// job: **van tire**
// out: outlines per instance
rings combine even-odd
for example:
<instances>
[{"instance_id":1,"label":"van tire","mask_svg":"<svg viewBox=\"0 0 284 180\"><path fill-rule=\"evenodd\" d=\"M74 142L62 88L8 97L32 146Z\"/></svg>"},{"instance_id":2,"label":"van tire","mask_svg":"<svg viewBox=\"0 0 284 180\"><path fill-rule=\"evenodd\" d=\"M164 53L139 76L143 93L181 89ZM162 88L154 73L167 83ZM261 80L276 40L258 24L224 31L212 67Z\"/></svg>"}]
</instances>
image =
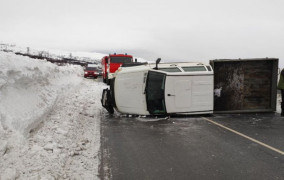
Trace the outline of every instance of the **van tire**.
<instances>
[{"instance_id":1,"label":"van tire","mask_svg":"<svg viewBox=\"0 0 284 180\"><path fill-rule=\"evenodd\" d=\"M111 114L115 113L114 112L114 109L112 105L111 100L110 90L107 88L108 89L104 89L102 95L101 102L103 107Z\"/></svg>"}]
</instances>

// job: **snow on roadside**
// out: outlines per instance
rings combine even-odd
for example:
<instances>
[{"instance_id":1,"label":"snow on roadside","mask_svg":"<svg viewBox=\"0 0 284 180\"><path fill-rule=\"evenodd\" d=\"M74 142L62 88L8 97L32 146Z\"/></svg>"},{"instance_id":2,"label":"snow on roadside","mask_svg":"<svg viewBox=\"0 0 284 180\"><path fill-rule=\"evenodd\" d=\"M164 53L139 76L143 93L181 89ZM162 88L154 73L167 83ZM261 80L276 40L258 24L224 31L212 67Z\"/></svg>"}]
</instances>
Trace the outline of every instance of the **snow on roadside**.
<instances>
[{"instance_id":1,"label":"snow on roadside","mask_svg":"<svg viewBox=\"0 0 284 180\"><path fill-rule=\"evenodd\" d=\"M59 94L60 94L67 88L78 85L81 81L82 71L82 67L76 66L60 67L51 63L16 55L0 52L0 116L1 118L0 127L18 132L23 135L28 135L29 131L36 127L42 120L44 115L51 110Z\"/></svg>"},{"instance_id":2,"label":"snow on roadside","mask_svg":"<svg viewBox=\"0 0 284 180\"><path fill-rule=\"evenodd\" d=\"M100 144L100 118L101 107L99 99L101 91L104 87L103 83L97 82L91 79L84 79L82 74L83 70L80 66L58 66L42 60L38 60L12 54L0 52L0 179L66 179L97 179L96 175L99 161L97 156Z\"/></svg>"},{"instance_id":3,"label":"snow on roadside","mask_svg":"<svg viewBox=\"0 0 284 180\"><path fill-rule=\"evenodd\" d=\"M102 109L99 99L101 94L101 90L105 85L99 82L95 82L91 79L86 79L77 87L69 90L62 96L58 100L52 111L47 115L46 120L40 128L32 132L28 140L28 146L14 147L13 151L2 157L4 163L0 162L0 172L10 170L10 172L15 172L20 179L98 179L98 173L99 159L98 154L100 146L100 118ZM5 164L2 168L1 164Z\"/></svg>"}]
</instances>

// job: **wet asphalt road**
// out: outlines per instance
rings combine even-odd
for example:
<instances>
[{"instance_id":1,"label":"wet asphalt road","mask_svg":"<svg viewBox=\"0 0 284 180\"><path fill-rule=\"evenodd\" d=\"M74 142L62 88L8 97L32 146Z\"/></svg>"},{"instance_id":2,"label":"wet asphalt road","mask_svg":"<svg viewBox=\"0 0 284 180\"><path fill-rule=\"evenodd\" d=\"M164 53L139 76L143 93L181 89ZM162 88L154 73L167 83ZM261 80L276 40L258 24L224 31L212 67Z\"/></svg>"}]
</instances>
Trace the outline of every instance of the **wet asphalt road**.
<instances>
[{"instance_id":1,"label":"wet asphalt road","mask_svg":"<svg viewBox=\"0 0 284 180\"><path fill-rule=\"evenodd\" d=\"M152 122L144 122L155 119L135 118L125 118L114 116L110 116L106 114L103 115L101 122L101 163L100 174L101 179L112 179L116 180L139 179L217 179L284 179L284 156L263 146L253 142L215 125L207 121L200 116L182 117L171 118L167 120L163 120ZM217 114L208 118L260 141L283 151L284 151L284 118L280 118L279 115L269 114L221 115Z\"/></svg>"}]
</instances>

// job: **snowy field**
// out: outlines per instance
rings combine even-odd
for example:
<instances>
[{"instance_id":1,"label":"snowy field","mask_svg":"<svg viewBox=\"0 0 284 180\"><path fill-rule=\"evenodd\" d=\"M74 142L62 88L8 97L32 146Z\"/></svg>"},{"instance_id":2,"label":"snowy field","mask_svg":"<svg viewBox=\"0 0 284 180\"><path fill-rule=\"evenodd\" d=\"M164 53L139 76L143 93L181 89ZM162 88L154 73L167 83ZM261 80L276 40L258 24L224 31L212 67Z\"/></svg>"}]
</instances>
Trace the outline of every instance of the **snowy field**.
<instances>
[{"instance_id":1,"label":"snowy field","mask_svg":"<svg viewBox=\"0 0 284 180\"><path fill-rule=\"evenodd\" d=\"M9 53L0 52L0 159L0 180L11 179L97 179L98 167L99 162L98 153L100 146L100 119L102 108L100 104L100 97L104 84L96 80L83 78L83 70L81 66L58 66L42 60L31 59L27 57L19 56Z\"/></svg>"},{"instance_id":2,"label":"snowy field","mask_svg":"<svg viewBox=\"0 0 284 180\"><path fill-rule=\"evenodd\" d=\"M0 44L0 51L4 51L4 50L16 53L21 53L25 54L27 53L33 55L39 56L41 54L45 57L54 58L52 59L72 58L78 60L80 60L92 63L96 63L100 64L100 62L103 57L109 55L107 54L92 52L70 51L59 50L51 49L35 49L31 47L31 49L29 46L29 52L27 52L27 47L19 46L11 44ZM150 61L140 57L133 57L134 61L136 58L138 62L150 62L152 63L156 62L154 60ZM119 54L123 54L128 52L116 52Z\"/></svg>"}]
</instances>

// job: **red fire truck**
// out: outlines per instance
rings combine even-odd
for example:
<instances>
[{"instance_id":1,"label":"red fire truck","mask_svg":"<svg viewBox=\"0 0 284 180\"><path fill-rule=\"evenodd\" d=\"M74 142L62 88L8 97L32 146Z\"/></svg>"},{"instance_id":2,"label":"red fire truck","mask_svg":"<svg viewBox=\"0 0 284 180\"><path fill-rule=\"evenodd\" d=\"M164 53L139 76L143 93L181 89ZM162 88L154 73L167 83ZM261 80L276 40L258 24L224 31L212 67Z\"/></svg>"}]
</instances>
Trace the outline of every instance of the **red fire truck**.
<instances>
[{"instance_id":1,"label":"red fire truck","mask_svg":"<svg viewBox=\"0 0 284 180\"><path fill-rule=\"evenodd\" d=\"M108 84L109 84L109 79L113 78L112 77L112 74L124 63L129 63L133 62L133 56L131 55L123 54L119 54L113 53L115 54L109 54L109 56L104 56L101 61L102 67L103 74L102 72L103 79L103 83L104 82Z\"/></svg>"}]
</instances>

